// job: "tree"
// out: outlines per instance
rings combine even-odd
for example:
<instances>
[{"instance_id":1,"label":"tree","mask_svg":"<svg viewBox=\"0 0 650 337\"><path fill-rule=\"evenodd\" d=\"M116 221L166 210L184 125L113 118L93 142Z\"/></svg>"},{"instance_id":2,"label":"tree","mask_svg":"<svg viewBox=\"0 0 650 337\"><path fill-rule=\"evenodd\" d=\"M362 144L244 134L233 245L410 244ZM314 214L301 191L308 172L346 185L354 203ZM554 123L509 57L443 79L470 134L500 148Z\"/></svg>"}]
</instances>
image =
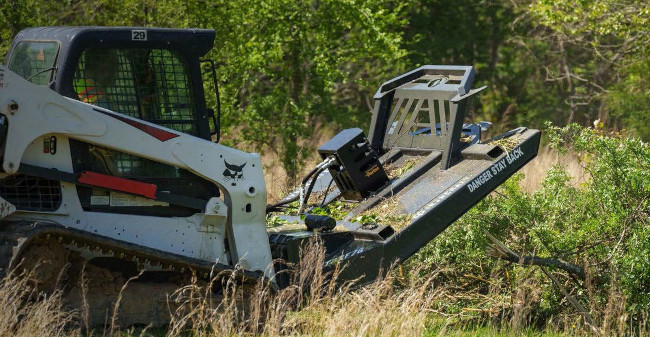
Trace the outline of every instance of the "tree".
<instances>
[{"instance_id":1,"label":"tree","mask_svg":"<svg viewBox=\"0 0 650 337\"><path fill-rule=\"evenodd\" d=\"M138 0L45 1L41 0L11 1L0 5L3 13L1 24L2 52L8 52L9 42L24 27L43 25L66 25L145 26L212 28L218 32L215 47L209 56L217 61L222 93L226 141L240 148L261 151L267 148L277 153L290 178L295 179L303 162L308 149L301 145L301 140L309 136L318 120L344 126L369 124L371 109L367 103L377 86L384 80L400 73L405 68L400 61L406 54L402 47L401 27L407 22L403 12L407 3L390 0L320 0L294 1L288 0L230 1L177 0L165 2Z\"/></svg>"},{"instance_id":2,"label":"tree","mask_svg":"<svg viewBox=\"0 0 650 337\"><path fill-rule=\"evenodd\" d=\"M569 110L566 123L576 121L588 126L596 119L615 130L627 126L632 128L634 133L646 139L650 139L647 123L636 123L636 121L647 121L646 113L650 108L647 98L647 82L642 80L646 73L650 48L650 6L649 2L632 0L618 1L611 0L599 1L587 0L577 1L559 1L540 0L518 2L516 6L523 12L522 21L526 21L531 27L525 37L528 41L545 44L551 48L544 65L547 81L554 83ZM630 97L635 104L627 104L626 97Z\"/></svg>"},{"instance_id":3,"label":"tree","mask_svg":"<svg viewBox=\"0 0 650 337\"><path fill-rule=\"evenodd\" d=\"M231 139L243 140L257 150L270 149L279 155L292 184L309 149L300 145L301 138L308 137L317 121L335 122L342 126L357 125L361 116L369 121L369 109L364 103L382 81L400 72L404 67L398 62L404 55L399 27L406 22L402 14L404 6L390 0L378 1L360 1L338 0L316 1L267 0L263 1L225 2L208 5L208 11L200 11L201 2L191 5L190 24L217 28L218 42L212 55L221 65L220 69L225 122L230 126L226 131Z\"/></svg>"}]
</instances>

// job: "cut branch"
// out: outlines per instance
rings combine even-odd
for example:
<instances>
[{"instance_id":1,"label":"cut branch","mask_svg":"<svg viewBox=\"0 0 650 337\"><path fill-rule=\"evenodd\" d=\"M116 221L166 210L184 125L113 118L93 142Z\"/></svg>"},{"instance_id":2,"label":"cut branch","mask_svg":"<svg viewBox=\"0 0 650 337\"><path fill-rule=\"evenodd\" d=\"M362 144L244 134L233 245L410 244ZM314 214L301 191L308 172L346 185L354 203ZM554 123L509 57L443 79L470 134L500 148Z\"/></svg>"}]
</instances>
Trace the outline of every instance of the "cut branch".
<instances>
[{"instance_id":1,"label":"cut branch","mask_svg":"<svg viewBox=\"0 0 650 337\"><path fill-rule=\"evenodd\" d=\"M486 251L490 256L506 260L515 263L557 268L565 271L577 276L583 281L585 278L584 268L567 262L560 259L544 258L516 253L510 249L489 233L485 235L494 243L488 247Z\"/></svg>"}]
</instances>

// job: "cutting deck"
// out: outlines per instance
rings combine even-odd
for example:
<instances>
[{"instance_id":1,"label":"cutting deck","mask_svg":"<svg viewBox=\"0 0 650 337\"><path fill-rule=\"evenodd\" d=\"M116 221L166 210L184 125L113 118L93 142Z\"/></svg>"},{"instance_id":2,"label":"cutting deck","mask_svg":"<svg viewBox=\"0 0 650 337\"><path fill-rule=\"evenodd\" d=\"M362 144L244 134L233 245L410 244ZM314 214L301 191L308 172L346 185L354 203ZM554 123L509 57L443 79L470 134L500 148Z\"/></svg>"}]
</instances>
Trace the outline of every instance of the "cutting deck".
<instances>
[{"instance_id":1,"label":"cutting deck","mask_svg":"<svg viewBox=\"0 0 650 337\"><path fill-rule=\"evenodd\" d=\"M473 74L471 67L426 66L384 83L375 96L376 104L369 140L359 129L345 130L318 149L324 159L319 171L299 188L273 207L274 215L291 224L269 230L274 257L297 263L300 245L313 236L319 236L326 249L325 269L342 262L347 265L341 277L345 279L373 280L379 271L408 258L433 239L463 214L529 161L536 156L541 132L521 127L489 139L481 139L490 123L463 124L468 99L483 89L470 90ZM334 202L347 213L336 220L326 216L310 216L311 211L318 212ZM298 208L277 208L296 202ZM329 227L318 227L330 221ZM330 185L337 186L330 192Z\"/></svg>"}]
</instances>

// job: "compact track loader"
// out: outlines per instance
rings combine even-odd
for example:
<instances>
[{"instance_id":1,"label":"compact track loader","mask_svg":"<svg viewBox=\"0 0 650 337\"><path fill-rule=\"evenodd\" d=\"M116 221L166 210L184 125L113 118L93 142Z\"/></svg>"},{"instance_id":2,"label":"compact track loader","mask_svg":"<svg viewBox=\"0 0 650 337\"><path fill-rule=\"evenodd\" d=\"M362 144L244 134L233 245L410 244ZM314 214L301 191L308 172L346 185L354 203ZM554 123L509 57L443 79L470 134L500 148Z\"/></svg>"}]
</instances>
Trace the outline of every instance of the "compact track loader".
<instances>
[{"instance_id":1,"label":"compact track loader","mask_svg":"<svg viewBox=\"0 0 650 337\"><path fill-rule=\"evenodd\" d=\"M378 89L368 138L361 129L345 129L318 149L323 161L307 175L298 189L278 203L268 206L260 156L219 145L219 107L214 111L206 106L202 69L214 73L214 62L200 59L212 48L215 36L213 30L185 29L80 27L29 28L16 35L5 66L0 66L0 267L3 275L21 266L36 266L39 286L49 290L67 278L69 294L77 293L73 280L81 269L99 280L96 291L87 295L99 309L110 304L124 280L144 270L134 300L142 301L192 275L207 278L216 271L238 269L245 280L266 280L279 288L288 286L292 263L298 262L300 247L316 236L327 252L322 268L328 270L339 264L345 265L340 279L370 282L385 269L410 257L537 154L541 132L521 127L489 139L484 135L489 123L465 124L468 101L484 88L471 89L475 73L471 66L424 66L387 81ZM148 321L165 314L141 306L130 319ZM336 202L346 213L337 219L321 211ZM282 226L266 226L269 216Z\"/></svg>"}]
</instances>

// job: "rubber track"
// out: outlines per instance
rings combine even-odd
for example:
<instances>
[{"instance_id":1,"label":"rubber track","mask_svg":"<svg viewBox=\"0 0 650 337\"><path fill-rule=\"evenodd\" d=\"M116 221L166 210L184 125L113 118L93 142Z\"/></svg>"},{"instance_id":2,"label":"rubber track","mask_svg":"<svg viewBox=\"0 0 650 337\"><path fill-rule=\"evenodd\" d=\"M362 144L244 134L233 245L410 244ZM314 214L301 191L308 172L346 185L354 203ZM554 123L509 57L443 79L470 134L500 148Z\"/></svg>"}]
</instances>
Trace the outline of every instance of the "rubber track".
<instances>
[{"instance_id":1,"label":"rubber track","mask_svg":"<svg viewBox=\"0 0 650 337\"><path fill-rule=\"evenodd\" d=\"M0 221L0 278L4 277L8 270L13 269L19 260L13 257L22 255L23 250L29 247L30 243L37 239L56 240L69 250L94 250L108 256L123 260L137 263L140 268L147 266L155 266L165 270L183 273L195 273L199 278L207 279L225 271L238 273L244 282L255 282L261 280L267 280L261 273L238 269L219 263L212 263L199 259L191 258L121 241L72 228L67 228L55 223L38 221Z\"/></svg>"}]
</instances>

